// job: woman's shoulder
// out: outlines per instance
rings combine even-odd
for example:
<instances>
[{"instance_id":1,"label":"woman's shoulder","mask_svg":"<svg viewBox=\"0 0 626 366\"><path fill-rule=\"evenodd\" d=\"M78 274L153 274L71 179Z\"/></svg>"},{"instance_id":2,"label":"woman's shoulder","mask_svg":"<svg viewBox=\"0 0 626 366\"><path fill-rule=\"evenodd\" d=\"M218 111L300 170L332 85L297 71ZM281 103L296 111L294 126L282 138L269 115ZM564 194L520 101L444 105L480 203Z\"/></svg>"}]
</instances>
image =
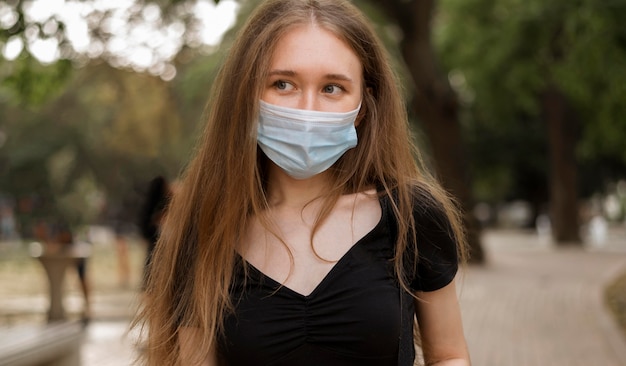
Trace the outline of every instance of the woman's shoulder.
<instances>
[{"instance_id":1,"label":"woman's shoulder","mask_svg":"<svg viewBox=\"0 0 626 366\"><path fill-rule=\"evenodd\" d=\"M397 189L392 190L390 195L380 191L382 207L390 212L389 219L391 224L398 225L398 220L403 220L410 226L412 225L417 236L443 236L448 237L454 241L455 236L453 220L455 220L455 213L449 211L454 208L450 201L445 201L449 198L436 187L432 188L427 184L418 182L407 186L404 192L401 192ZM399 204L401 195L405 195L407 202L410 206L409 210L404 212L412 216L401 219L397 218L398 213L393 206Z\"/></svg>"},{"instance_id":2,"label":"woman's shoulder","mask_svg":"<svg viewBox=\"0 0 626 366\"><path fill-rule=\"evenodd\" d=\"M391 203L391 199L398 205L401 196L407 195L414 213L421 213L438 212L445 213L445 209L446 205L444 201L449 199L447 195L438 187L424 182L413 182L404 187L403 192L402 193L398 187L392 189L389 195L382 189L378 189L378 193L382 201Z\"/></svg>"},{"instance_id":3,"label":"woman's shoulder","mask_svg":"<svg viewBox=\"0 0 626 366\"><path fill-rule=\"evenodd\" d=\"M454 277L457 271L459 262L458 251L458 242L453 223L454 213L450 211L450 203L443 201L448 198L436 189L432 190L428 187L416 185L413 191L413 208L414 232L415 236L411 236L412 244L408 247L410 253L417 249L418 261L417 272L409 287L417 291L430 291L438 289L449 283Z\"/></svg>"}]
</instances>

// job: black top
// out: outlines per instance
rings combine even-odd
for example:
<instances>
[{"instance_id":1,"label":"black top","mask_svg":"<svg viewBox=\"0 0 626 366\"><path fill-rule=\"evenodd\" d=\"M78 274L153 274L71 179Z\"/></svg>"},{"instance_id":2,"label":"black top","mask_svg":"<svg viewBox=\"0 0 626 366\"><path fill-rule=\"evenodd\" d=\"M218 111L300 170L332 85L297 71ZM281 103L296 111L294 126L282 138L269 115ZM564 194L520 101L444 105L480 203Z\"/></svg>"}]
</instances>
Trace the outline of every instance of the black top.
<instances>
[{"instance_id":1,"label":"black top","mask_svg":"<svg viewBox=\"0 0 626 366\"><path fill-rule=\"evenodd\" d=\"M236 312L225 319L225 331L220 341L220 357L223 364L237 366L251 365L298 366L314 365L339 366L357 365L361 366L412 365L414 357L413 334L414 300L410 295L400 289L393 268L396 226L388 198L384 197L380 199L382 216L378 224L352 247L336 264L310 295L304 296L281 285L248 263L248 279L241 270L236 276L231 294ZM419 258L417 273L409 282L414 291L432 291L443 287L452 281L457 271L456 245L447 220L441 210L418 203L414 210Z\"/></svg>"}]
</instances>

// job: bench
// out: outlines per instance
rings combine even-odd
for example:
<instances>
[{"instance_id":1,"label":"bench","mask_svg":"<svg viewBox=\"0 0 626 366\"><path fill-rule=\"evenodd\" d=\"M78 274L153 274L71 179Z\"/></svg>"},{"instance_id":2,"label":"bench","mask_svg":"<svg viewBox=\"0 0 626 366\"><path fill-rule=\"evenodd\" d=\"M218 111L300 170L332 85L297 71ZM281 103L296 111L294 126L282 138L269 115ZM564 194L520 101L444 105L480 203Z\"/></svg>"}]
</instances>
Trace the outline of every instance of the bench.
<instances>
[{"instance_id":1,"label":"bench","mask_svg":"<svg viewBox=\"0 0 626 366\"><path fill-rule=\"evenodd\" d=\"M0 329L0 366L81 366L81 347L84 331L80 322L54 322L43 325L21 325L14 328Z\"/></svg>"}]
</instances>

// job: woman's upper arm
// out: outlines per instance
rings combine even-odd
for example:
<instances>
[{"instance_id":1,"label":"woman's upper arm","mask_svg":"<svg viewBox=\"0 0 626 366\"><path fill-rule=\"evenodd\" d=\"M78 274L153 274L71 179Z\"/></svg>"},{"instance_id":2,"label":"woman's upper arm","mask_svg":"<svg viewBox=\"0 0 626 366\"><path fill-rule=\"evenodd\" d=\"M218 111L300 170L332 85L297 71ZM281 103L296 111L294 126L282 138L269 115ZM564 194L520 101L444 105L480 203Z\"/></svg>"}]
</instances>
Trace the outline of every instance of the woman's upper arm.
<instances>
[{"instance_id":1,"label":"woman's upper arm","mask_svg":"<svg viewBox=\"0 0 626 366\"><path fill-rule=\"evenodd\" d=\"M195 339L200 336L197 328L187 327L179 329L178 339L180 347L180 365L193 365L195 361L193 357L198 357L197 353L198 351L197 345L200 343ZM216 350L214 349L210 349L205 359L200 362L197 366L218 366Z\"/></svg>"},{"instance_id":2,"label":"woman's upper arm","mask_svg":"<svg viewBox=\"0 0 626 366\"><path fill-rule=\"evenodd\" d=\"M416 307L416 314L420 331L424 358L427 365L470 365L468 350L463 329L460 309L454 280L447 285L440 289L428 292L417 292Z\"/></svg>"}]
</instances>

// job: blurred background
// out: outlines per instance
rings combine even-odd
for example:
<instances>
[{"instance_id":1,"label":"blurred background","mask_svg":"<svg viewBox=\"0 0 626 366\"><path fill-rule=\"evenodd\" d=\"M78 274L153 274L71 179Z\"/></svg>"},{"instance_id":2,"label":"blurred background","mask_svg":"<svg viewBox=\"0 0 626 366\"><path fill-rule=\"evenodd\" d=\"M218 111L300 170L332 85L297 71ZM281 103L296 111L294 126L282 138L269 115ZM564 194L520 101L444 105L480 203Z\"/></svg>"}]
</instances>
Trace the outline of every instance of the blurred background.
<instances>
[{"instance_id":1,"label":"blurred background","mask_svg":"<svg viewBox=\"0 0 626 366\"><path fill-rule=\"evenodd\" d=\"M151 179L158 175L174 181L190 157L202 127L204 110L212 80L235 33L259 1L251 0L10 0L0 2L0 287L0 330L13 331L23 325L46 323L49 284L43 267L35 257L33 242L42 242L41 225L69 227L75 240L91 244L86 267L92 305L86 319L77 275L69 271L63 288L68 319L87 320L93 337L107 333L107 319L122 327L131 315L140 286L147 245L137 226ZM626 0L527 0L354 0L372 21L391 54L405 93L415 141L423 149L425 162L464 208L474 268L488 268L497 257L489 254L500 243L487 240L498 238L508 243L524 237L522 246L560 248L590 251L606 249L621 255L626 251L626 82ZM626 318L626 267L602 285L612 289L606 300L617 322Z\"/></svg>"}]
</instances>

